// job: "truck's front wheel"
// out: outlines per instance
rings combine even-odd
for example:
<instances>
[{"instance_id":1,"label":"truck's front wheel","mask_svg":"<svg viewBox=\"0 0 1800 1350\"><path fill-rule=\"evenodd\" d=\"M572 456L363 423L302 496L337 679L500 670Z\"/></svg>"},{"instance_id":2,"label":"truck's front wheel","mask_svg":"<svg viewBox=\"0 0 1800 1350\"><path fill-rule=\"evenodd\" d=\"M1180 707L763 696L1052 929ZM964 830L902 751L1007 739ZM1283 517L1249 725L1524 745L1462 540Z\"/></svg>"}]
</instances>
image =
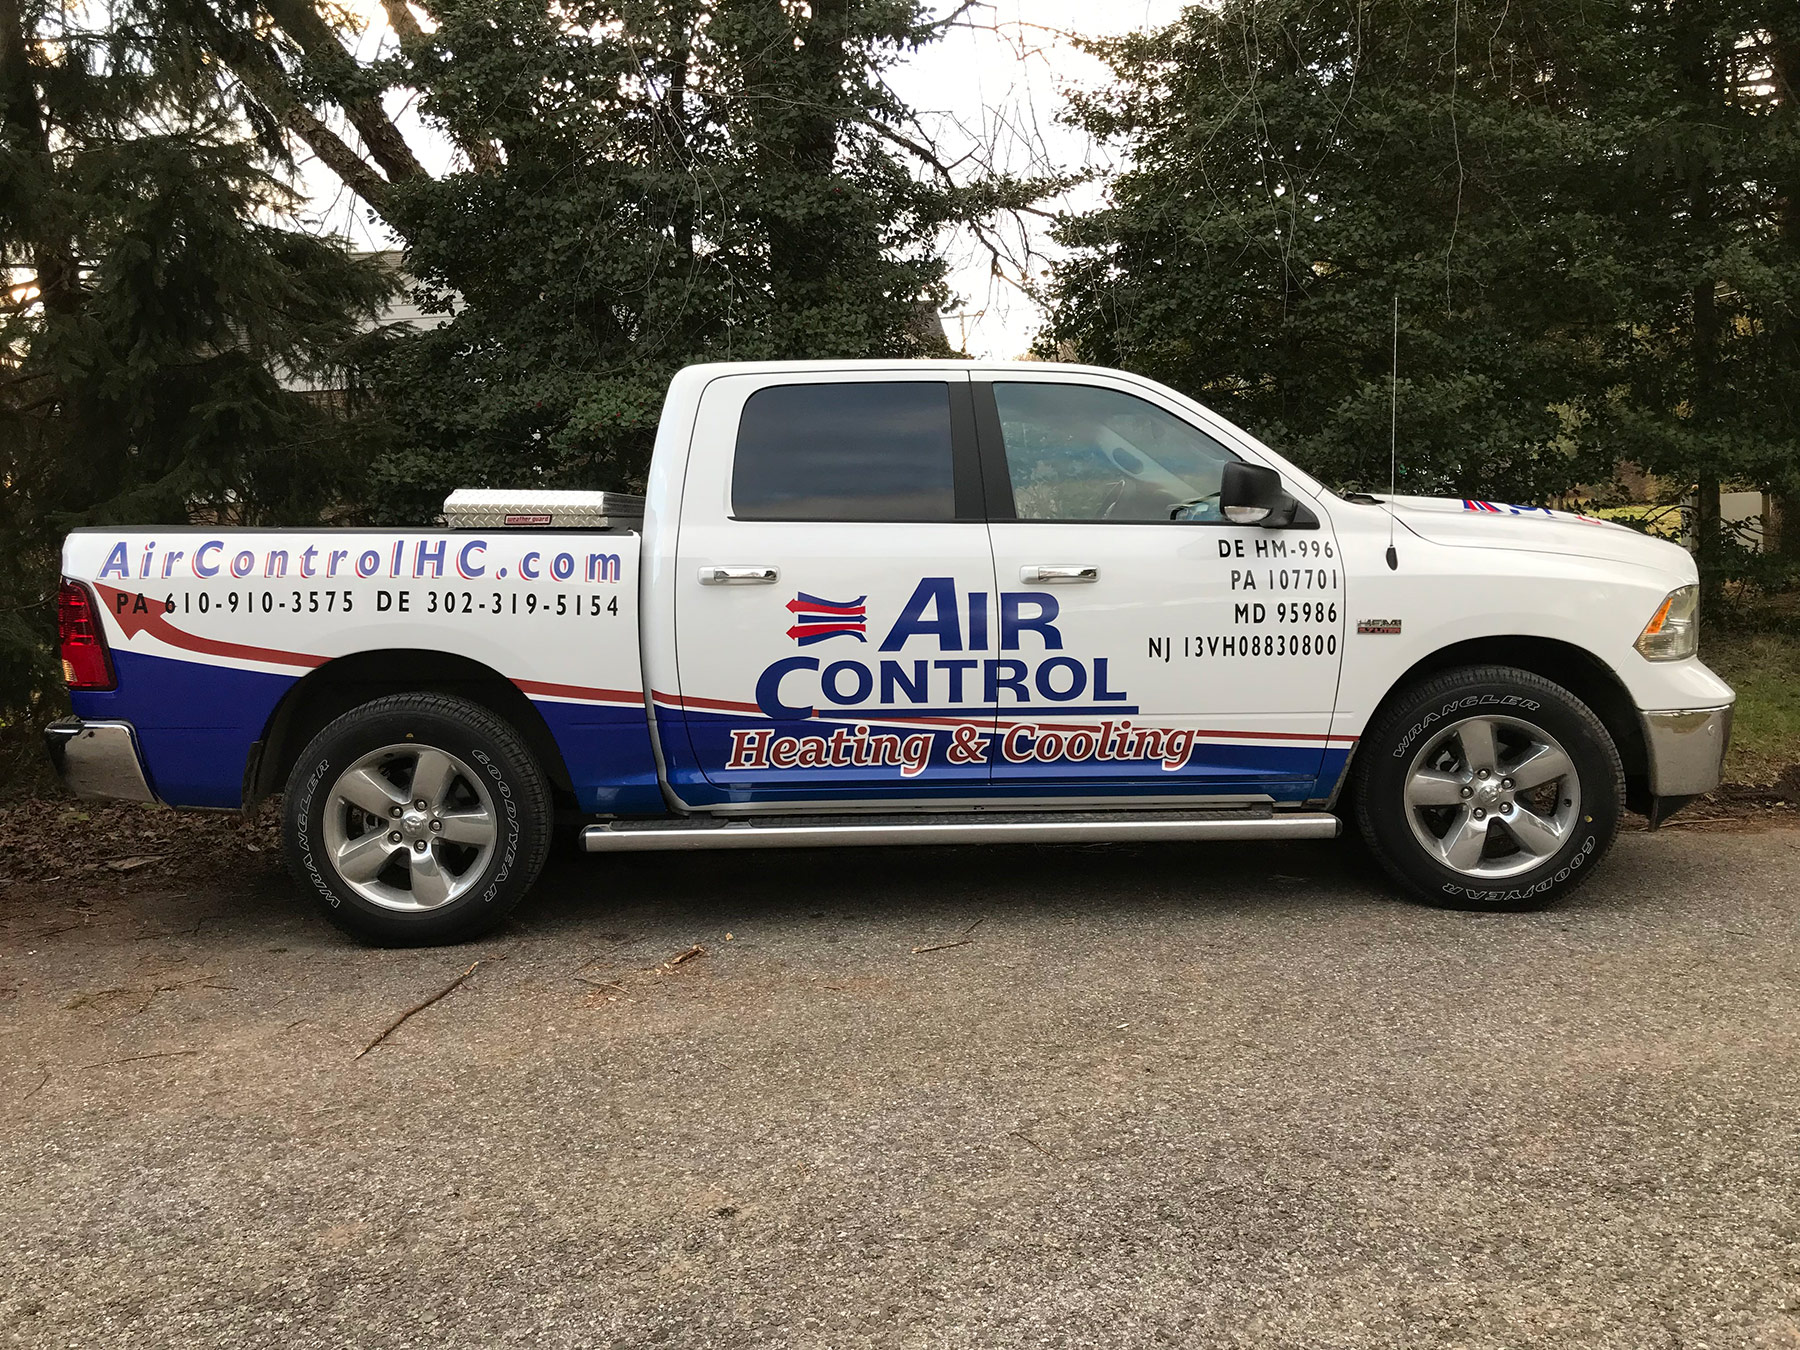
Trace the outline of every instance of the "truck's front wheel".
<instances>
[{"instance_id":1,"label":"truck's front wheel","mask_svg":"<svg viewBox=\"0 0 1800 1350\"><path fill-rule=\"evenodd\" d=\"M1598 717L1573 694L1540 676L1509 667L1485 666L1447 671L1403 692L1382 710L1357 749L1356 809L1362 833L1382 866L1415 898L1442 907L1484 910L1536 910L1557 901L1589 875L1614 840L1623 808L1624 778L1619 753Z\"/></svg>"},{"instance_id":2,"label":"truck's front wheel","mask_svg":"<svg viewBox=\"0 0 1800 1350\"><path fill-rule=\"evenodd\" d=\"M542 772L514 728L480 705L443 694L404 694L377 699L342 715L321 730L296 761L286 787L284 836L290 866L333 923L363 941L386 945L425 945L470 939L500 923L534 881L547 855L551 822L549 794Z\"/></svg>"}]
</instances>

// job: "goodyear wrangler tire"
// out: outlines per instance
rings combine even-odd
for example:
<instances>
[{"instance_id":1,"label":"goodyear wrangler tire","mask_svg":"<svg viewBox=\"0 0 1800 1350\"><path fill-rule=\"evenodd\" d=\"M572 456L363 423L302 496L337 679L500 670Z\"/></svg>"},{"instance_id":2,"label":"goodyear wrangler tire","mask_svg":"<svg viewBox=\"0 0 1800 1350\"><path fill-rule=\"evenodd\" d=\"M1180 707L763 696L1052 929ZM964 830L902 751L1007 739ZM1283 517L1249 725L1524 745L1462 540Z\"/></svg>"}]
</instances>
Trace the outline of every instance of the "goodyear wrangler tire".
<instances>
[{"instance_id":1,"label":"goodyear wrangler tire","mask_svg":"<svg viewBox=\"0 0 1800 1350\"><path fill-rule=\"evenodd\" d=\"M380 945L430 945L470 939L500 924L534 881L548 853L552 816L545 777L514 728L488 710L462 698L422 693L382 697L338 717L319 733L296 761L286 787L284 843L291 870L335 925L363 941Z\"/></svg>"},{"instance_id":2,"label":"goodyear wrangler tire","mask_svg":"<svg viewBox=\"0 0 1800 1350\"><path fill-rule=\"evenodd\" d=\"M1623 808L1624 776L1619 753L1598 717L1570 692L1530 672L1502 666L1478 666L1447 671L1404 691L1383 708L1357 748L1356 814L1361 831L1377 861L1413 898L1438 907L1491 911L1521 911L1547 907L1571 891L1590 874L1614 841Z\"/></svg>"}]
</instances>

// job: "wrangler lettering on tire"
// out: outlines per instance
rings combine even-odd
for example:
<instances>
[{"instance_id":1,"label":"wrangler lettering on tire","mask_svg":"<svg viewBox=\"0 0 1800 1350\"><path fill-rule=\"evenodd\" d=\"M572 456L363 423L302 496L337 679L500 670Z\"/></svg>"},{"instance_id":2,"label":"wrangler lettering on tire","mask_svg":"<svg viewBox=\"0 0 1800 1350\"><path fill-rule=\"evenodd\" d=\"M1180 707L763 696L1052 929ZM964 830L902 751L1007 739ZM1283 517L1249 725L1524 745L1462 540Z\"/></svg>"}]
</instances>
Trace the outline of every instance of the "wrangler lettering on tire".
<instances>
[{"instance_id":1,"label":"wrangler lettering on tire","mask_svg":"<svg viewBox=\"0 0 1800 1350\"><path fill-rule=\"evenodd\" d=\"M469 700L436 694L405 694L376 699L339 717L324 728L300 756L287 784L284 841L290 868L337 926L366 942L409 945L453 942L475 937L500 923L534 881L547 855L551 822L549 796L543 773L512 726Z\"/></svg>"},{"instance_id":2,"label":"wrangler lettering on tire","mask_svg":"<svg viewBox=\"0 0 1800 1350\"><path fill-rule=\"evenodd\" d=\"M1497 911L1538 909L1555 902L1583 881L1614 841L1623 808L1624 774L1617 748L1596 715L1572 693L1535 674L1507 666L1478 666L1446 671L1399 693L1382 709L1364 737L1355 781L1358 825L1376 859L1414 899L1442 907Z\"/></svg>"}]
</instances>

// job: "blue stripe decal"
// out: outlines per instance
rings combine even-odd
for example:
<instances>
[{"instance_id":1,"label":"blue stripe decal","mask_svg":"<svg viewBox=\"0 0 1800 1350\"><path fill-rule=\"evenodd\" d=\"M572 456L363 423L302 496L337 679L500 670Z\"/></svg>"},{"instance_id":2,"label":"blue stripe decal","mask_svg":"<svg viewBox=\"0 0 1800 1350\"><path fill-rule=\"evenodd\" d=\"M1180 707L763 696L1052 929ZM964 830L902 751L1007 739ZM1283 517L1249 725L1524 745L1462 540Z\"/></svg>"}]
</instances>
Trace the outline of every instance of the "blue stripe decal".
<instances>
[{"instance_id":1,"label":"blue stripe decal","mask_svg":"<svg viewBox=\"0 0 1800 1350\"><path fill-rule=\"evenodd\" d=\"M869 707L849 708L823 706L815 708L814 715L819 718L882 722L924 717L956 718L965 721L991 720L995 714L995 708L968 705L934 708L920 708L892 704ZM1138 706L1113 704L1085 706L1055 704L1036 707L1007 705L998 710L1008 718L1068 716L1130 716L1140 713Z\"/></svg>"},{"instance_id":2,"label":"blue stripe decal","mask_svg":"<svg viewBox=\"0 0 1800 1350\"><path fill-rule=\"evenodd\" d=\"M1192 740L1178 768L1166 771L1152 758L1009 763L998 753L1002 737L978 725L997 764L959 762L951 753L957 729L890 723L853 711L843 714L869 726L867 734L841 719L773 720L746 714L664 708L657 709L672 782L684 799L698 806L736 802L853 800L921 795L974 798L1208 795L1255 792L1289 804L1327 795L1341 775L1351 751L1348 742L1264 744L1243 740ZM125 720L136 726L152 787L163 800L179 806L234 808L241 803L245 760L279 702L299 677L115 650L120 687L114 692L75 691L71 700L80 718ZM583 812L656 816L665 810L642 709L533 698L561 752ZM781 752L760 766L733 771L722 768L748 734L762 734L768 754L779 737L805 745L791 762ZM1045 710L1046 731L1077 709ZM960 708L946 715L982 722L983 713ZM1130 715L1117 708L1106 709L1116 721ZM715 782L700 773L700 763L712 769Z\"/></svg>"},{"instance_id":3,"label":"blue stripe decal","mask_svg":"<svg viewBox=\"0 0 1800 1350\"><path fill-rule=\"evenodd\" d=\"M136 728L151 786L161 800L179 807L239 808L243 801L243 776L251 746L262 737L276 706L300 677L113 650L119 688L111 692L77 691L70 698L79 718L128 720ZM581 809L590 813L658 814L665 810L643 708L533 699L562 755Z\"/></svg>"}]
</instances>

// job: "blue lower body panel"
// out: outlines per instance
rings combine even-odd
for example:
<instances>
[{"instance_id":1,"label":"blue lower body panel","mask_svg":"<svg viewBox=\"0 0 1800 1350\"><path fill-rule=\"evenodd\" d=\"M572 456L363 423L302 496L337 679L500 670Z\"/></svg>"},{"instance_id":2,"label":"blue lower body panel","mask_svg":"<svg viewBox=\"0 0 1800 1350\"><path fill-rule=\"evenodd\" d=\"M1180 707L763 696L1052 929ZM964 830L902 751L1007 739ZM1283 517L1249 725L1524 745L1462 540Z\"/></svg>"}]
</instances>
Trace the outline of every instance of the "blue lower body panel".
<instances>
[{"instance_id":1,"label":"blue lower body panel","mask_svg":"<svg viewBox=\"0 0 1800 1350\"><path fill-rule=\"evenodd\" d=\"M949 798L1118 798L1257 794L1288 805L1328 796L1342 773L1351 748L1347 742L1259 743L1252 740L1195 740L1180 771L1164 772L1153 762L1094 759L1096 772L1077 777L1055 763L990 764L957 754L955 726L824 719L781 723L754 713L702 711L659 706L657 714L671 783L689 805ZM302 677L117 651L118 690L73 692L74 712L85 720L124 720L136 729L151 789L166 803L185 807L237 808L243 801L244 774L251 747L264 738L276 708ZM530 700L559 750L581 811L598 815L653 816L666 812L645 711L641 705L535 697ZM992 755L1002 744L989 723L979 727Z\"/></svg>"},{"instance_id":2,"label":"blue lower body panel","mask_svg":"<svg viewBox=\"0 0 1800 1350\"><path fill-rule=\"evenodd\" d=\"M539 699L532 700L561 751L581 811L593 814L656 815L666 812L645 709Z\"/></svg>"},{"instance_id":3,"label":"blue lower body panel","mask_svg":"<svg viewBox=\"0 0 1800 1350\"><path fill-rule=\"evenodd\" d=\"M113 691L72 692L73 711L84 720L122 720L135 727L150 787L161 801L180 807L237 809L243 802L244 774L251 748L266 735L273 713L302 677L119 651L113 652L119 687ZM531 699L559 749L581 810L595 814L660 814L664 809L644 708L549 699Z\"/></svg>"},{"instance_id":4,"label":"blue lower body panel","mask_svg":"<svg viewBox=\"0 0 1800 1350\"><path fill-rule=\"evenodd\" d=\"M242 804L245 767L251 746L260 739L280 699L297 683L299 677L116 651L113 655L119 686L111 692L79 691L70 694L75 714L86 720L117 719L132 723L138 734L150 787L163 802L184 807L236 808Z\"/></svg>"},{"instance_id":5,"label":"blue lower body panel","mask_svg":"<svg viewBox=\"0 0 1800 1350\"><path fill-rule=\"evenodd\" d=\"M1118 726L1096 721L1089 746L1068 747L1066 730L1048 762L1008 762L1004 753L1008 727L963 717L933 725L927 718L773 720L756 711L716 711L658 703L656 714L669 780L682 801L694 807L777 802L902 801L908 798L1085 798L1265 796L1281 804L1297 804L1329 795L1346 765L1351 745L1322 737L1248 737L1211 732L1164 743L1175 767L1167 769L1155 754L1125 755L1126 749L1145 751L1146 741L1122 742ZM986 747L976 759L969 748L954 752L959 730L978 732ZM1013 738L1014 753L1023 751L1027 742Z\"/></svg>"}]
</instances>

